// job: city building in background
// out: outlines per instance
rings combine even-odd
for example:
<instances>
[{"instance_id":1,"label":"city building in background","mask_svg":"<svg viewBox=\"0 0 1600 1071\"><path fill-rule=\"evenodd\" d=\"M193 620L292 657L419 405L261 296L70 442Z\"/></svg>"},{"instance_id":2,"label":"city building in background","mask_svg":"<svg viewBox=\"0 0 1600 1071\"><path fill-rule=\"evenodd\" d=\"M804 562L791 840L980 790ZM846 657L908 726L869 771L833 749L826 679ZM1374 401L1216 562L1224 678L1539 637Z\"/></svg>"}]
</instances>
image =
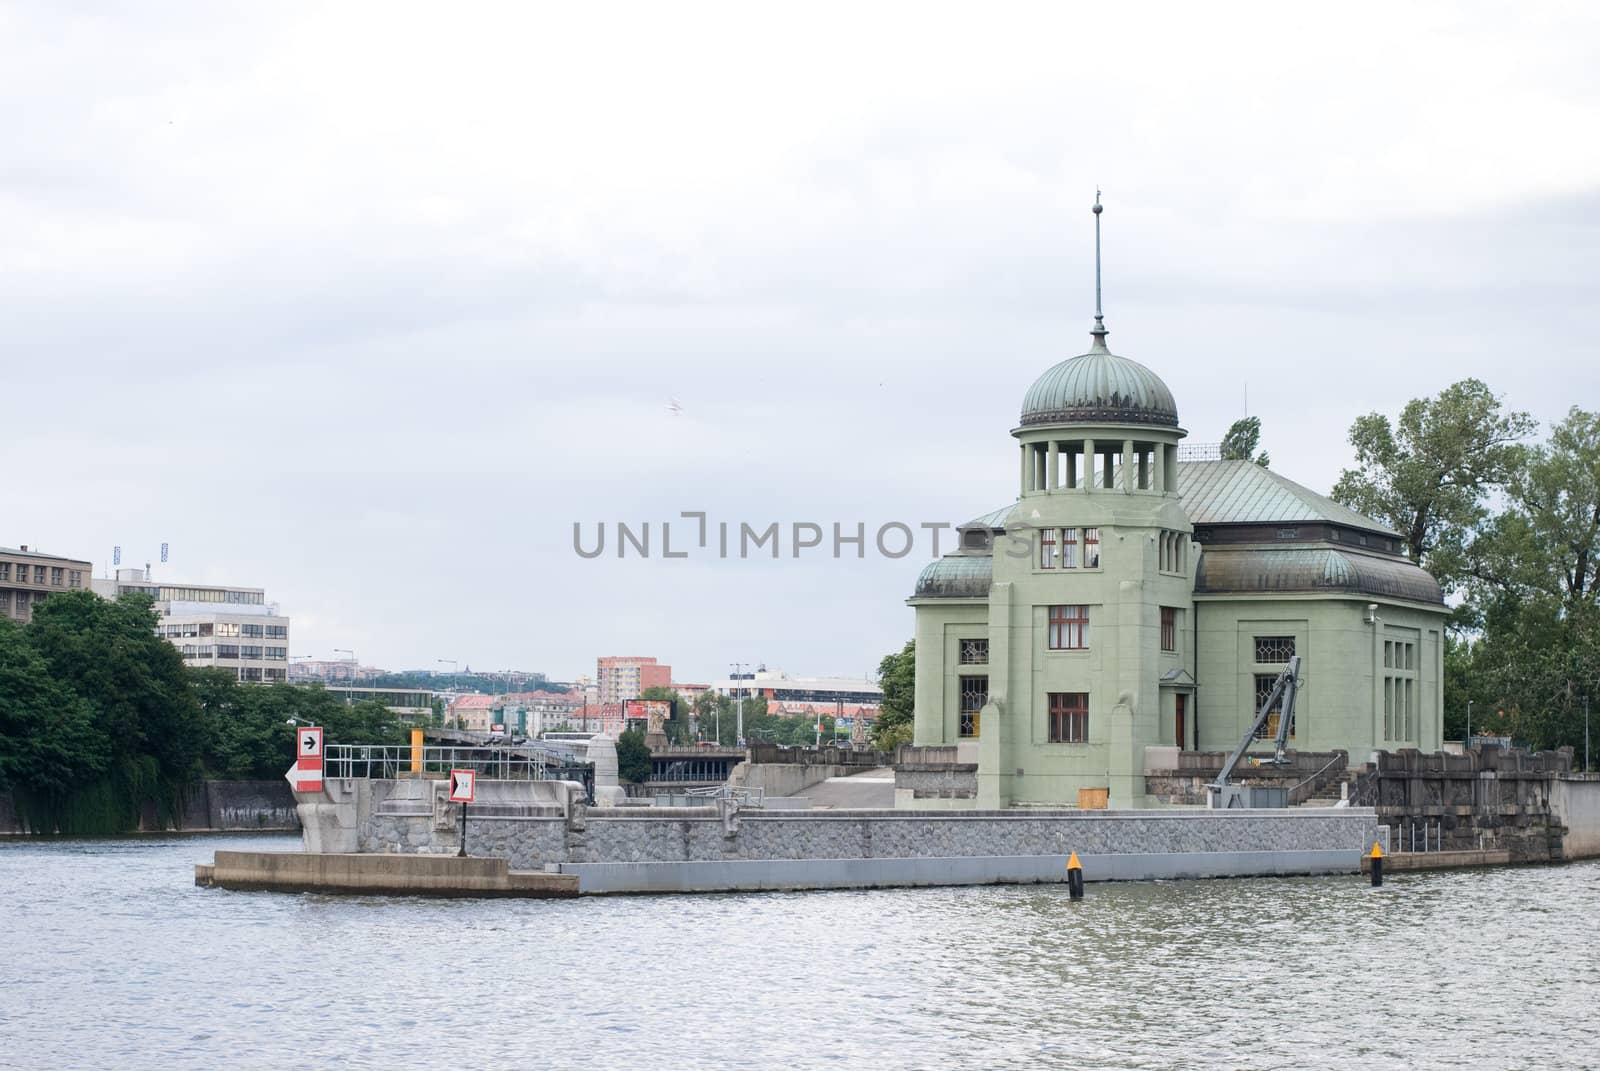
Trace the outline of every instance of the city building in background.
<instances>
[{"instance_id":1,"label":"city building in background","mask_svg":"<svg viewBox=\"0 0 1600 1071\"><path fill-rule=\"evenodd\" d=\"M450 702L447 709L447 726L475 732L488 732L490 727L494 722L494 710L496 702L501 697L479 694L468 694L454 697Z\"/></svg>"},{"instance_id":2,"label":"city building in background","mask_svg":"<svg viewBox=\"0 0 1600 1071\"><path fill-rule=\"evenodd\" d=\"M0 546L0 616L23 622L31 621L33 605L55 592L89 588L92 575L92 563L40 553L24 545L14 549Z\"/></svg>"},{"instance_id":3,"label":"city building in background","mask_svg":"<svg viewBox=\"0 0 1600 1071\"><path fill-rule=\"evenodd\" d=\"M428 720L433 715L433 701L438 694L427 689L367 686L343 684L336 682L326 684L316 681L292 680L297 684L315 685L321 684L328 693L339 698L349 705L368 700L376 700L393 712L411 721L420 722Z\"/></svg>"},{"instance_id":4,"label":"city building in background","mask_svg":"<svg viewBox=\"0 0 1600 1071\"><path fill-rule=\"evenodd\" d=\"M296 681L319 681L327 683L371 680L386 672L378 667L361 665L356 659L312 659L302 658L294 660L290 667L289 679Z\"/></svg>"},{"instance_id":5,"label":"city building in background","mask_svg":"<svg viewBox=\"0 0 1600 1071\"><path fill-rule=\"evenodd\" d=\"M189 666L225 668L235 671L240 681L268 683L288 681L290 620L279 612L278 604L267 602L263 588L183 584L152 580L147 569L119 568L114 578L93 578L93 591L110 599L135 591L152 597L159 618L158 634L175 646Z\"/></svg>"},{"instance_id":6,"label":"city building in background","mask_svg":"<svg viewBox=\"0 0 1600 1071\"><path fill-rule=\"evenodd\" d=\"M613 704L640 697L644 690L653 687L671 687L671 666L658 663L654 657L611 656L598 658L597 666L598 703Z\"/></svg>"},{"instance_id":7,"label":"city building in background","mask_svg":"<svg viewBox=\"0 0 1600 1071\"><path fill-rule=\"evenodd\" d=\"M674 682L669 686L687 703L692 704L702 695L712 690L710 685L706 683L686 683Z\"/></svg>"},{"instance_id":8,"label":"city building in background","mask_svg":"<svg viewBox=\"0 0 1600 1071\"><path fill-rule=\"evenodd\" d=\"M839 703L877 707L882 702L882 691L875 681L865 678L825 677L792 677L780 669L769 670L764 665L753 672L732 674L727 678L713 682L711 688L724 695L752 697L761 696L768 699L769 710L778 704L793 704L797 710L804 709L806 704L815 704L826 708L823 713L832 713L832 707Z\"/></svg>"}]
</instances>

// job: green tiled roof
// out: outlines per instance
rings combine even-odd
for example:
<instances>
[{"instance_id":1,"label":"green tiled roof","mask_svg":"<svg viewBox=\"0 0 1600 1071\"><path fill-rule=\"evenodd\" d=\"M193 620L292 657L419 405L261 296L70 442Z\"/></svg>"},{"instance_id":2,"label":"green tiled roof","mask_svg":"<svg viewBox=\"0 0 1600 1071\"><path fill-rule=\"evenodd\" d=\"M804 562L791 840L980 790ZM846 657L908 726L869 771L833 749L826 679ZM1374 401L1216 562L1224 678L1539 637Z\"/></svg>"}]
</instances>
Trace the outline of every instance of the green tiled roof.
<instances>
[{"instance_id":1,"label":"green tiled roof","mask_svg":"<svg viewBox=\"0 0 1600 1071\"><path fill-rule=\"evenodd\" d=\"M1408 560L1325 547L1293 548L1237 548L1208 546L1200 556L1194 587L1196 594L1275 594L1334 592L1387 597L1443 605L1442 590L1433 576Z\"/></svg>"},{"instance_id":2,"label":"green tiled roof","mask_svg":"<svg viewBox=\"0 0 1600 1071\"><path fill-rule=\"evenodd\" d=\"M1250 461L1219 461L1179 462L1179 485L1183 508L1193 524L1251 524L1291 522L1323 522L1399 537L1399 532Z\"/></svg>"},{"instance_id":3,"label":"green tiled roof","mask_svg":"<svg viewBox=\"0 0 1600 1071\"><path fill-rule=\"evenodd\" d=\"M1179 463L1179 486L1184 510L1193 524L1256 524L1320 522L1401 538L1398 532L1274 472L1247 461L1208 461ZM960 527L1001 528L1016 502L973 519Z\"/></svg>"},{"instance_id":4,"label":"green tiled roof","mask_svg":"<svg viewBox=\"0 0 1600 1071\"><path fill-rule=\"evenodd\" d=\"M923 569L916 582L913 598L983 598L988 596L991 587L993 562L989 555L973 555L951 554L936 560Z\"/></svg>"}]
</instances>

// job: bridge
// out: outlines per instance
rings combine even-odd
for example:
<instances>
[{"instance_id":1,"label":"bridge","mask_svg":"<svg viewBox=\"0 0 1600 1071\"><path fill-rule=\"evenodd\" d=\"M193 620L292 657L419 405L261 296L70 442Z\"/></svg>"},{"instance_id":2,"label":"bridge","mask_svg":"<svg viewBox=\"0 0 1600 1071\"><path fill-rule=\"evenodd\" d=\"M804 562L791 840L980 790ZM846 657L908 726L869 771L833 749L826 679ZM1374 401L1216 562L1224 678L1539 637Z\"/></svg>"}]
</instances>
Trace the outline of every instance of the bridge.
<instances>
[{"instance_id":1,"label":"bridge","mask_svg":"<svg viewBox=\"0 0 1600 1071\"><path fill-rule=\"evenodd\" d=\"M712 785L726 782L735 765L745 760L747 753L745 749L733 747L670 746L661 748L653 748L651 754L651 782L672 783L676 788L691 785Z\"/></svg>"}]
</instances>

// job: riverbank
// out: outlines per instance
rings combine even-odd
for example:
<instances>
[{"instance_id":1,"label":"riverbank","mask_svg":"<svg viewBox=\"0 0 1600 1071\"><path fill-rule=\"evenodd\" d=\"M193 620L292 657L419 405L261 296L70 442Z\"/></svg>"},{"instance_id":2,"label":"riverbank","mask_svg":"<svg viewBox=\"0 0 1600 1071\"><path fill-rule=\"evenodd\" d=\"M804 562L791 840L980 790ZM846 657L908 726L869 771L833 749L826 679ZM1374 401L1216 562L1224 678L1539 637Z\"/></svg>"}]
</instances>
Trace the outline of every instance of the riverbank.
<instances>
[{"instance_id":1,"label":"riverbank","mask_svg":"<svg viewBox=\"0 0 1600 1071\"><path fill-rule=\"evenodd\" d=\"M234 781L212 780L198 782L185 793L176 814L164 822L153 807L144 808L136 829L103 834L184 832L189 833L239 833L297 831L301 828L295 797L285 780ZM15 836L55 835L55 830L32 830L16 808L12 793L0 791L0 837Z\"/></svg>"}]
</instances>

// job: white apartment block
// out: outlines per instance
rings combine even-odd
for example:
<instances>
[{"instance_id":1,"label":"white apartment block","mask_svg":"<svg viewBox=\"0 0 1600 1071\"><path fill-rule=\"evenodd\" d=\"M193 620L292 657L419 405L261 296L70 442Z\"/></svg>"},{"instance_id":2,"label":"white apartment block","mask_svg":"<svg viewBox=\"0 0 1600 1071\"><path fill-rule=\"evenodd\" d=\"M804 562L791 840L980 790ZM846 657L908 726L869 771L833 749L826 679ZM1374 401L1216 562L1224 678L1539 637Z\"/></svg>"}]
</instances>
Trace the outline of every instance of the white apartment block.
<instances>
[{"instance_id":1,"label":"white apartment block","mask_svg":"<svg viewBox=\"0 0 1600 1071\"><path fill-rule=\"evenodd\" d=\"M110 598L129 592L141 592L153 597L159 619L158 634L178 648L186 664L197 667L213 667L234 670L241 682L279 683L288 679L289 618L280 614L278 604L265 601L264 589L206 585L187 585L152 581L145 569L119 569L115 580L95 578L93 585L95 592Z\"/></svg>"}]
</instances>

